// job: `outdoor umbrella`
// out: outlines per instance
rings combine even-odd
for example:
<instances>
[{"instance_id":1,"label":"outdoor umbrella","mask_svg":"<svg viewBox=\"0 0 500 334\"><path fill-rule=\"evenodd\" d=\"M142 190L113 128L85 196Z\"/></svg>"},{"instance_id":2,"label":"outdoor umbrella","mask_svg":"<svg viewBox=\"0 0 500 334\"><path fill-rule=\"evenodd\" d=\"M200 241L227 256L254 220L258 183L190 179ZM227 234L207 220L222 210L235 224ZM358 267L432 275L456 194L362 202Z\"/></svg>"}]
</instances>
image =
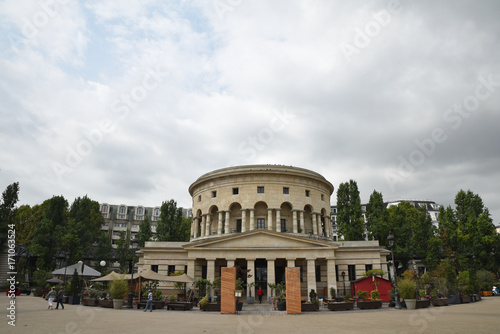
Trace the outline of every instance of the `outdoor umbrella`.
<instances>
[{"instance_id":1,"label":"outdoor umbrella","mask_svg":"<svg viewBox=\"0 0 500 334\"><path fill-rule=\"evenodd\" d=\"M61 284L65 282L64 281L60 279L56 278L52 278L47 280L46 281L46 282L51 283Z\"/></svg>"},{"instance_id":2,"label":"outdoor umbrella","mask_svg":"<svg viewBox=\"0 0 500 334\"><path fill-rule=\"evenodd\" d=\"M92 282L113 281L111 280L118 279L130 279L130 274L120 274L113 271L107 275L95 279L89 280Z\"/></svg>"}]
</instances>

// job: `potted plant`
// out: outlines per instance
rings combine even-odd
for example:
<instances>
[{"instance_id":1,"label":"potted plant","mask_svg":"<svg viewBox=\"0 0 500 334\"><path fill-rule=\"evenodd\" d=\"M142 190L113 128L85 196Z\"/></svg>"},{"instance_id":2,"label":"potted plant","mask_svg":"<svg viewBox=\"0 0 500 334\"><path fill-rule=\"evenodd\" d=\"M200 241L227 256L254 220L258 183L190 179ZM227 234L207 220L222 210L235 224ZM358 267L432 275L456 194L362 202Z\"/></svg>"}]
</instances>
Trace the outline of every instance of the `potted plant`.
<instances>
[{"instance_id":1,"label":"potted plant","mask_svg":"<svg viewBox=\"0 0 500 334\"><path fill-rule=\"evenodd\" d=\"M398 285L399 293L400 297L405 301L407 309L415 309L416 305L416 300L415 296L416 292L416 284L412 279L408 278L403 278L398 281Z\"/></svg>"},{"instance_id":2,"label":"potted plant","mask_svg":"<svg viewBox=\"0 0 500 334\"><path fill-rule=\"evenodd\" d=\"M247 304L254 304L255 297L252 296L252 292L254 285L255 287L255 282L252 282L247 284L248 294L250 294L246 297L247 301Z\"/></svg>"},{"instance_id":3,"label":"potted plant","mask_svg":"<svg viewBox=\"0 0 500 334\"><path fill-rule=\"evenodd\" d=\"M109 292L113 301L113 307L116 309L121 309L123 305L125 297L128 291L128 285L126 280L122 278L120 279L114 279L111 283L110 290Z\"/></svg>"},{"instance_id":4,"label":"potted plant","mask_svg":"<svg viewBox=\"0 0 500 334\"><path fill-rule=\"evenodd\" d=\"M78 275L77 270L75 269L72 277L70 285L69 292L68 304L70 304L75 305L80 304L80 297L79 295L81 290L81 286L80 279Z\"/></svg>"},{"instance_id":5,"label":"potted plant","mask_svg":"<svg viewBox=\"0 0 500 334\"><path fill-rule=\"evenodd\" d=\"M241 292L242 297L245 293L245 287L244 289L245 284L242 278L241 277L236 280L236 290L242 291ZM240 297L237 297L236 307L236 311L242 311L243 303L244 302L240 302Z\"/></svg>"},{"instance_id":6,"label":"potted plant","mask_svg":"<svg viewBox=\"0 0 500 334\"><path fill-rule=\"evenodd\" d=\"M280 311L285 311L286 309L286 286L283 282L276 285L276 308Z\"/></svg>"},{"instance_id":7,"label":"potted plant","mask_svg":"<svg viewBox=\"0 0 500 334\"><path fill-rule=\"evenodd\" d=\"M313 289L312 288L309 294L310 300L310 302L302 303L301 304L301 311L319 311L319 306L317 298L317 294L315 290Z\"/></svg>"},{"instance_id":8,"label":"potted plant","mask_svg":"<svg viewBox=\"0 0 500 334\"><path fill-rule=\"evenodd\" d=\"M493 295L492 290L494 283L495 276L492 272L485 270L479 270L476 274L476 278L478 286L481 296L491 296Z\"/></svg>"},{"instance_id":9,"label":"potted plant","mask_svg":"<svg viewBox=\"0 0 500 334\"><path fill-rule=\"evenodd\" d=\"M81 301L82 305L85 306L97 306L98 304L98 291L94 289L86 289L84 293L84 295Z\"/></svg>"},{"instance_id":10,"label":"potted plant","mask_svg":"<svg viewBox=\"0 0 500 334\"><path fill-rule=\"evenodd\" d=\"M157 289L153 292L153 305L154 309L163 309L165 304L161 290Z\"/></svg>"},{"instance_id":11,"label":"potted plant","mask_svg":"<svg viewBox=\"0 0 500 334\"><path fill-rule=\"evenodd\" d=\"M268 283L268 287L269 287L271 291L271 295L267 298L269 298L269 304L273 304L274 294L274 292L277 286L277 284L273 283Z\"/></svg>"}]
</instances>

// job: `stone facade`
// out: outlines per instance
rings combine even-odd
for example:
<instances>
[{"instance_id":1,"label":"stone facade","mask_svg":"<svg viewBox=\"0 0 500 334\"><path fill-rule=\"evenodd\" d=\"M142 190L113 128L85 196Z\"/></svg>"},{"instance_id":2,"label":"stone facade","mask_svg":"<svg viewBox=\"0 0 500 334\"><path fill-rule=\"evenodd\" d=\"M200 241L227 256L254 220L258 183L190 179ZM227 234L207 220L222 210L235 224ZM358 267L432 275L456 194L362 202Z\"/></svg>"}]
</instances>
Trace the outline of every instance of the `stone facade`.
<instances>
[{"instance_id":1,"label":"stone facade","mask_svg":"<svg viewBox=\"0 0 500 334\"><path fill-rule=\"evenodd\" d=\"M333 242L330 215L330 198L334 189L331 183L319 174L305 169L287 166L253 165L220 169L202 176L189 187L193 202L193 217L190 242L147 242L141 253L138 270L153 267L163 274L176 270L187 270L187 274L196 279L205 278L211 281L220 276L221 268L237 266L251 271L246 283L255 283L255 287L246 291L253 296L260 285L269 297L272 293L267 284L285 281L285 267L300 267L301 296L306 297L311 289L317 290L319 296L328 296L330 287L342 294L345 278L345 288L349 290L349 279L354 280L368 269L387 269L386 256L388 252L378 245L378 241Z\"/></svg>"}]
</instances>

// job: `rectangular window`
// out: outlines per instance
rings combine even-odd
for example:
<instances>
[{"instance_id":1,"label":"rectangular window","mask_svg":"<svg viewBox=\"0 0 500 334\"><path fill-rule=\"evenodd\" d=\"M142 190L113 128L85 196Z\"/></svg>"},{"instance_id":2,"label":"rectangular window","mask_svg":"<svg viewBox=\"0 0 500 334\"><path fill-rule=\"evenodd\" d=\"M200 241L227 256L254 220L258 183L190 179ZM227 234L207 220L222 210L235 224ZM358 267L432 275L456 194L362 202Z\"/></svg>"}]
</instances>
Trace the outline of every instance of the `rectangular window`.
<instances>
[{"instance_id":1,"label":"rectangular window","mask_svg":"<svg viewBox=\"0 0 500 334\"><path fill-rule=\"evenodd\" d=\"M305 190L305 195L306 197L310 197L310 190Z\"/></svg>"},{"instance_id":2,"label":"rectangular window","mask_svg":"<svg viewBox=\"0 0 500 334\"><path fill-rule=\"evenodd\" d=\"M320 265L316 265L315 268L316 283L317 282L321 282L321 267Z\"/></svg>"},{"instance_id":3,"label":"rectangular window","mask_svg":"<svg viewBox=\"0 0 500 334\"><path fill-rule=\"evenodd\" d=\"M339 276L338 265L335 265L335 270L336 280L338 283L339 279Z\"/></svg>"},{"instance_id":4,"label":"rectangular window","mask_svg":"<svg viewBox=\"0 0 500 334\"><path fill-rule=\"evenodd\" d=\"M265 219L263 218L257 218L257 229L265 229Z\"/></svg>"},{"instance_id":5,"label":"rectangular window","mask_svg":"<svg viewBox=\"0 0 500 334\"><path fill-rule=\"evenodd\" d=\"M121 206L119 209L119 213L121 214L125 214L126 212L126 207L125 206Z\"/></svg>"},{"instance_id":6,"label":"rectangular window","mask_svg":"<svg viewBox=\"0 0 500 334\"><path fill-rule=\"evenodd\" d=\"M365 272L369 271L373 269L373 265L371 264L366 264L365 267Z\"/></svg>"},{"instance_id":7,"label":"rectangular window","mask_svg":"<svg viewBox=\"0 0 500 334\"><path fill-rule=\"evenodd\" d=\"M297 221L297 223L298 233L302 233L301 222L299 218Z\"/></svg>"},{"instance_id":8,"label":"rectangular window","mask_svg":"<svg viewBox=\"0 0 500 334\"><path fill-rule=\"evenodd\" d=\"M355 265L348 265L348 275L349 281L353 281L356 280L356 272Z\"/></svg>"},{"instance_id":9,"label":"rectangular window","mask_svg":"<svg viewBox=\"0 0 500 334\"><path fill-rule=\"evenodd\" d=\"M186 264L184 267L184 273L187 274L187 271L188 267Z\"/></svg>"},{"instance_id":10,"label":"rectangular window","mask_svg":"<svg viewBox=\"0 0 500 334\"><path fill-rule=\"evenodd\" d=\"M283 194L289 194L289 188L287 187L283 187Z\"/></svg>"},{"instance_id":11,"label":"rectangular window","mask_svg":"<svg viewBox=\"0 0 500 334\"><path fill-rule=\"evenodd\" d=\"M216 191L212 191L212 196L214 199L217 195L217 192Z\"/></svg>"},{"instance_id":12,"label":"rectangular window","mask_svg":"<svg viewBox=\"0 0 500 334\"><path fill-rule=\"evenodd\" d=\"M259 186L258 188L257 186L257 193L264 193L264 187L263 186Z\"/></svg>"},{"instance_id":13,"label":"rectangular window","mask_svg":"<svg viewBox=\"0 0 500 334\"><path fill-rule=\"evenodd\" d=\"M107 205L103 205L102 208L101 212L105 213L108 212L108 206Z\"/></svg>"},{"instance_id":14,"label":"rectangular window","mask_svg":"<svg viewBox=\"0 0 500 334\"><path fill-rule=\"evenodd\" d=\"M321 194L321 200L324 201L324 194Z\"/></svg>"},{"instance_id":15,"label":"rectangular window","mask_svg":"<svg viewBox=\"0 0 500 334\"><path fill-rule=\"evenodd\" d=\"M158 273L158 265L151 265L151 270L157 273Z\"/></svg>"},{"instance_id":16,"label":"rectangular window","mask_svg":"<svg viewBox=\"0 0 500 334\"><path fill-rule=\"evenodd\" d=\"M198 198L198 202L201 202L201 195L199 195Z\"/></svg>"},{"instance_id":17,"label":"rectangular window","mask_svg":"<svg viewBox=\"0 0 500 334\"><path fill-rule=\"evenodd\" d=\"M202 277L200 278L207 279L207 266L202 266Z\"/></svg>"},{"instance_id":18,"label":"rectangular window","mask_svg":"<svg viewBox=\"0 0 500 334\"><path fill-rule=\"evenodd\" d=\"M233 195L238 195L239 193L239 188L234 188L232 189Z\"/></svg>"},{"instance_id":19,"label":"rectangular window","mask_svg":"<svg viewBox=\"0 0 500 334\"><path fill-rule=\"evenodd\" d=\"M281 228L281 232L287 232L286 227L286 219L280 219Z\"/></svg>"},{"instance_id":20,"label":"rectangular window","mask_svg":"<svg viewBox=\"0 0 500 334\"><path fill-rule=\"evenodd\" d=\"M168 265L168 274L169 276L175 272L175 265Z\"/></svg>"},{"instance_id":21,"label":"rectangular window","mask_svg":"<svg viewBox=\"0 0 500 334\"><path fill-rule=\"evenodd\" d=\"M236 222L237 225L236 230L237 233L241 233L242 229L242 219L237 219Z\"/></svg>"}]
</instances>

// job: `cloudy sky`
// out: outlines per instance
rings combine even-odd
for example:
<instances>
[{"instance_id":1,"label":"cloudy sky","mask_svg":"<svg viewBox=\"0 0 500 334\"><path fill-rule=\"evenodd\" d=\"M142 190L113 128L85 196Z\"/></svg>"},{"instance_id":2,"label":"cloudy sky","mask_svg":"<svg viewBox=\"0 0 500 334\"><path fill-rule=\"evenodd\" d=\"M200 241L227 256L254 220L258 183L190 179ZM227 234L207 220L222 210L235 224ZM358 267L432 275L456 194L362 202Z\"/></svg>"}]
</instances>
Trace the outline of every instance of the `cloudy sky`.
<instances>
[{"instance_id":1,"label":"cloudy sky","mask_svg":"<svg viewBox=\"0 0 500 334\"><path fill-rule=\"evenodd\" d=\"M375 188L388 200L407 198L427 199L451 206L457 191L470 189L481 196L497 225L500 218L500 57L499 1L277 1L233 0L187 1L88 1L52 0L0 1L0 189L15 181L20 182L20 204L38 204L54 195L63 195L70 201L85 194L102 203L154 206L173 198L183 207L192 207L187 187L205 172L229 166L252 164L278 164L298 166L322 173L335 187L351 178L357 181L364 203Z\"/></svg>"}]
</instances>

